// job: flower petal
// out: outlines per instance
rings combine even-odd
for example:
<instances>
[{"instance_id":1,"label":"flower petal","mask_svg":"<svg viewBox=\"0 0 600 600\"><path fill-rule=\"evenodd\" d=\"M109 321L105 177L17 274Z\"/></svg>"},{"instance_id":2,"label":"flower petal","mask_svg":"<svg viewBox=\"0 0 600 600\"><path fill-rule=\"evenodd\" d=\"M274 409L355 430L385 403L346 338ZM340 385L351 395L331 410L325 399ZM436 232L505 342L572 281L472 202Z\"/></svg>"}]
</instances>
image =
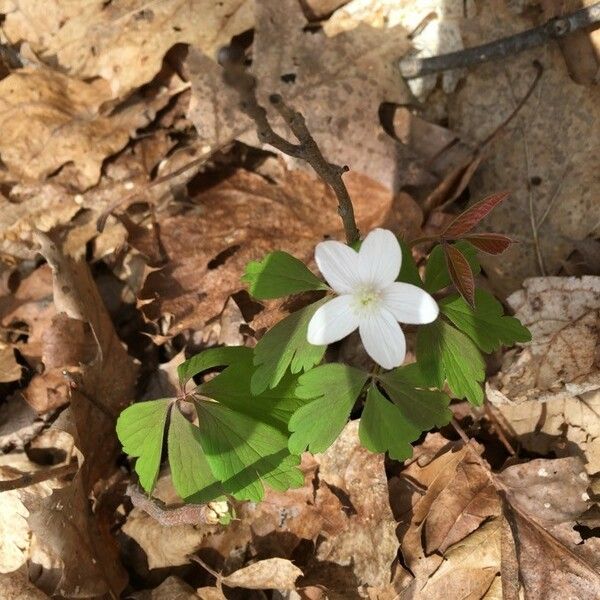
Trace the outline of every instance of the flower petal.
<instances>
[{"instance_id":1,"label":"flower petal","mask_svg":"<svg viewBox=\"0 0 600 600\"><path fill-rule=\"evenodd\" d=\"M347 245L337 241L330 240L318 243L315 250L315 260L320 271L333 290L339 294L347 294L355 290L358 284L358 253Z\"/></svg>"},{"instance_id":2,"label":"flower petal","mask_svg":"<svg viewBox=\"0 0 600 600\"><path fill-rule=\"evenodd\" d=\"M374 229L367 235L362 244L359 253L359 275L362 283L370 283L382 287L394 282L399 273L401 265L401 249L397 238L391 231L383 229Z\"/></svg>"},{"instance_id":3,"label":"flower petal","mask_svg":"<svg viewBox=\"0 0 600 600\"><path fill-rule=\"evenodd\" d=\"M308 327L307 339L309 343L316 345L321 345L333 343L342 339L351 333L358 327L359 323L358 317L352 306L352 296L348 295L341 295L331 300L319 308L310 320Z\"/></svg>"},{"instance_id":4,"label":"flower petal","mask_svg":"<svg viewBox=\"0 0 600 600\"><path fill-rule=\"evenodd\" d=\"M429 293L414 285L401 282L394 282L383 290L381 299L385 307L391 312L395 319L403 323L412 324L424 324L433 322L438 316L439 312L439 308L437 303Z\"/></svg>"},{"instance_id":5,"label":"flower petal","mask_svg":"<svg viewBox=\"0 0 600 600\"><path fill-rule=\"evenodd\" d=\"M398 323L392 314L386 308L361 317L359 328L360 336L366 351L374 361L386 369L391 369L403 364L406 352L406 344L404 335Z\"/></svg>"}]
</instances>

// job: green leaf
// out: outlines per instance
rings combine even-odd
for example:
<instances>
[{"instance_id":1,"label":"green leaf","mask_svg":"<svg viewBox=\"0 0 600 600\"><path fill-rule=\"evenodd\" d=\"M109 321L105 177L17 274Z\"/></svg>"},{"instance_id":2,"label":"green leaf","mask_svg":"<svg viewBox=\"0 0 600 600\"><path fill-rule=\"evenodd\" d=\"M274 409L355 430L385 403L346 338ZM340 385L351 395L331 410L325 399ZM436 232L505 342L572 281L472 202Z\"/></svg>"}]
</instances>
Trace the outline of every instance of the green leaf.
<instances>
[{"instance_id":1,"label":"green leaf","mask_svg":"<svg viewBox=\"0 0 600 600\"><path fill-rule=\"evenodd\" d=\"M400 272L397 281L409 283L417 286L421 288L423 287L423 283L419 274L419 272L410 248L404 241L399 239L402 253L402 259Z\"/></svg>"},{"instance_id":2,"label":"green leaf","mask_svg":"<svg viewBox=\"0 0 600 600\"><path fill-rule=\"evenodd\" d=\"M134 457L138 457L135 466L141 486L146 492L150 493L154 487L160 466L165 424L170 405L172 401L168 399L160 399L131 405L122 412L117 420L116 431L125 453Z\"/></svg>"},{"instance_id":3,"label":"green leaf","mask_svg":"<svg viewBox=\"0 0 600 600\"><path fill-rule=\"evenodd\" d=\"M433 293L451 285L451 280L442 246L438 245L433 248L430 254L426 265L424 287L429 293ZM459 241L452 245L462 253L471 267L473 274L480 273L480 266L477 257L476 249L470 244L464 241Z\"/></svg>"},{"instance_id":4,"label":"green leaf","mask_svg":"<svg viewBox=\"0 0 600 600\"><path fill-rule=\"evenodd\" d=\"M370 386L366 402L359 424L359 438L363 446L373 452L388 452L390 457L397 460L404 460L412 456L412 449L411 442L419 437L420 432L404 419L402 412L395 405L390 402L377 390L375 386Z\"/></svg>"},{"instance_id":5,"label":"green leaf","mask_svg":"<svg viewBox=\"0 0 600 600\"><path fill-rule=\"evenodd\" d=\"M202 449L200 430L183 416L178 408L174 407L171 414L168 436L168 454L173 484L180 497L186 502L205 503L223 495L222 485L216 480L210 468Z\"/></svg>"},{"instance_id":6,"label":"green leaf","mask_svg":"<svg viewBox=\"0 0 600 600\"><path fill-rule=\"evenodd\" d=\"M283 251L276 251L268 254L260 261L253 261L248 263L242 280L248 284L250 295L257 299L271 299L306 291L317 290L327 290L328 286L314 275L303 262Z\"/></svg>"},{"instance_id":7,"label":"green leaf","mask_svg":"<svg viewBox=\"0 0 600 600\"><path fill-rule=\"evenodd\" d=\"M412 373L406 373L406 368L401 367L378 376L379 380L391 399L400 411L404 420L415 428L416 440L423 431L427 431L435 427L441 427L449 423L452 418L452 413L449 408L450 398L443 392L424 389L417 389L412 383Z\"/></svg>"},{"instance_id":8,"label":"green leaf","mask_svg":"<svg viewBox=\"0 0 600 600\"><path fill-rule=\"evenodd\" d=\"M465 333L486 353L490 353L504 345L510 346L517 342L526 342L531 340L531 335L528 329L523 326L518 319L504 315L502 304L486 291L477 289L475 296L475 309L471 308L460 296L454 295L444 299L439 302L440 309L456 327Z\"/></svg>"},{"instance_id":9,"label":"green leaf","mask_svg":"<svg viewBox=\"0 0 600 600\"><path fill-rule=\"evenodd\" d=\"M264 495L264 483L277 490L283 491L292 487L301 487L304 482L304 476L298 468L299 457L290 455L287 447L288 437L278 429L216 402L204 401L195 401L199 419L200 439L205 455L213 473L222 482L224 490L240 500L261 501Z\"/></svg>"},{"instance_id":10,"label":"green leaf","mask_svg":"<svg viewBox=\"0 0 600 600\"><path fill-rule=\"evenodd\" d=\"M319 346L310 344L307 340L308 323L318 308L324 304L329 298L325 298L289 315L278 323L261 338L254 350L254 363L256 368L251 381L251 390L253 395L258 395L268 388L273 388L280 382L288 368L295 374L309 369L321 361L327 346Z\"/></svg>"},{"instance_id":11,"label":"green leaf","mask_svg":"<svg viewBox=\"0 0 600 600\"><path fill-rule=\"evenodd\" d=\"M190 358L178 366L177 370L180 384L182 387L194 376L204 371L218 367L229 365L237 361L246 359L252 355L252 349L241 346L226 346L222 347L211 348L203 351Z\"/></svg>"},{"instance_id":12,"label":"green leaf","mask_svg":"<svg viewBox=\"0 0 600 600\"><path fill-rule=\"evenodd\" d=\"M289 440L289 450L297 455L307 448L314 453L325 451L339 435L346 423L355 402L370 375L343 364L331 363L315 368L300 376L296 394L299 398L312 401L296 411L289 422L289 427L292 434Z\"/></svg>"},{"instance_id":13,"label":"green leaf","mask_svg":"<svg viewBox=\"0 0 600 600\"><path fill-rule=\"evenodd\" d=\"M481 385L485 378L485 364L477 347L469 337L445 321L439 319L434 323L419 327L417 338L417 360L423 373L432 387L441 387L446 379L454 395L459 398L465 398L474 405L483 405L483 391Z\"/></svg>"},{"instance_id":14,"label":"green leaf","mask_svg":"<svg viewBox=\"0 0 600 600\"><path fill-rule=\"evenodd\" d=\"M295 395L295 390L297 385L298 377L287 372L275 388L266 390L257 396L252 396L250 392L251 379L254 371L254 366L252 360L252 353L250 355L231 365L218 375L200 386L198 391L202 394L216 400L232 409L257 419L279 429L287 434L289 420L294 411L305 403Z\"/></svg>"}]
</instances>

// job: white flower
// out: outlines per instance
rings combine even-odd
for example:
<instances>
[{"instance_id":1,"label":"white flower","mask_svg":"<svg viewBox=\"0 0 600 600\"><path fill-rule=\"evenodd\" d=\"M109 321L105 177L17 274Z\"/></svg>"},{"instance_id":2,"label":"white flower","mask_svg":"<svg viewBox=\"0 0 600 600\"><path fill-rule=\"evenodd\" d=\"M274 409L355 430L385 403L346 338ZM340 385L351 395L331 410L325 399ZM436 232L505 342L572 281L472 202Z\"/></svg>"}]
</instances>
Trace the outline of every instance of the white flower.
<instances>
[{"instance_id":1,"label":"white flower","mask_svg":"<svg viewBox=\"0 0 600 600\"><path fill-rule=\"evenodd\" d=\"M403 363L406 351L405 337L398 323L425 324L434 321L438 316L439 308L432 296L420 288L411 284L395 281L400 271L402 257L401 248L395 235L389 230L375 229L365 237L359 252L338 241L323 241L316 246L315 257L318 268L337 296L318 309L309 323L307 338L310 344L320 345L329 344L340 340L358 328L363 345L371 358L385 369L391 369Z\"/></svg>"}]
</instances>

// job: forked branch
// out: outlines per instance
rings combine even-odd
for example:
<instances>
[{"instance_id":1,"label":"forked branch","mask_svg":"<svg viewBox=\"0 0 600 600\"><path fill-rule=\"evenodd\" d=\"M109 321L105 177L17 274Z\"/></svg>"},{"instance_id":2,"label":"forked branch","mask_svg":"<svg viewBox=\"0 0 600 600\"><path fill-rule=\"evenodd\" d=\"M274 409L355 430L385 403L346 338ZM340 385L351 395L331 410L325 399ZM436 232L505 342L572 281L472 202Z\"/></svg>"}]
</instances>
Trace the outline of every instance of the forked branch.
<instances>
[{"instance_id":1,"label":"forked branch","mask_svg":"<svg viewBox=\"0 0 600 600\"><path fill-rule=\"evenodd\" d=\"M291 143L274 131L269 122L266 111L259 103L256 94L256 79L244 67L241 55L232 48L225 48L220 54L220 61L224 69L224 82L239 93L241 110L255 122L260 141L271 145L286 155L307 161L322 180L332 188L338 200L338 212L342 220L347 242L351 244L359 240L359 231L357 227L352 201L341 176L350 168L332 163L326 160L316 142L310 133L303 115L286 104L280 95L274 93L268 98L272 105L279 113L298 141L298 144Z\"/></svg>"}]
</instances>

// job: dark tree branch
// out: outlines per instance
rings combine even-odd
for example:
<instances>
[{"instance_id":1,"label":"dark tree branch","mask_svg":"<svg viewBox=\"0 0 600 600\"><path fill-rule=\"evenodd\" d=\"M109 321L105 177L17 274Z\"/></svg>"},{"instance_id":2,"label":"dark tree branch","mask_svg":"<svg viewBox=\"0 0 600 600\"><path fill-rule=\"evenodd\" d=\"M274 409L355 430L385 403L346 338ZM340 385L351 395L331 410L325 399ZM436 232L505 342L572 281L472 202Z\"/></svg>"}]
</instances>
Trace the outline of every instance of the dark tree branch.
<instances>
[{"instance_id":1,"label":"dark tree branch","mask_svg":"<svg viewBox=\"0 0 600 600\"><path fill-rule=\"evenodd\" d=\"M15 479L0 481L0 492L18 489L31 486L54 478L60 478L75 473L78 469L77 460L70 463L30 473L24 474Z\"/></svg>"},{"instance_id":2,"label":"dark tree branch","mask_svg":"<svg viewBox=\"0 0 600 600\"><path fill-rule=\"evenodd\" d=\"M359 231L356 224L352 201L342 178L343 173L349 170L347 166L339 166L326 160L308 129L303 115L287 105L279 94L270 95L269 100L298 140L298 144L291 143L275 132L269 123L266 111L259 103L256 96L256 79L246 71L238 53L229 47L220 52L220 61L224 69L224 82L239 93L241 110L255 122L260 141L270 145L287 155L308 162L322 180L332 188L338 200L338 209L344 228L347 242L351 244L359 240Z\"/></svg>"},{"instance_id":3,"label":"dark tree branch","mask_svg":"<svg viewBox=\"0 0 600 600\"><path fill-rule=\"evenodd\" d=\"M578 10L568 15L551 19L544 24L526 31L482 45L442 55L425 58L408 57L400 61L400 73L406 80L448 70L472 66L492 60L504 58L545 43L549 40L561 38L580 29L600 23L600 1L592 5Z\"/></svg>"}]
</instances>

